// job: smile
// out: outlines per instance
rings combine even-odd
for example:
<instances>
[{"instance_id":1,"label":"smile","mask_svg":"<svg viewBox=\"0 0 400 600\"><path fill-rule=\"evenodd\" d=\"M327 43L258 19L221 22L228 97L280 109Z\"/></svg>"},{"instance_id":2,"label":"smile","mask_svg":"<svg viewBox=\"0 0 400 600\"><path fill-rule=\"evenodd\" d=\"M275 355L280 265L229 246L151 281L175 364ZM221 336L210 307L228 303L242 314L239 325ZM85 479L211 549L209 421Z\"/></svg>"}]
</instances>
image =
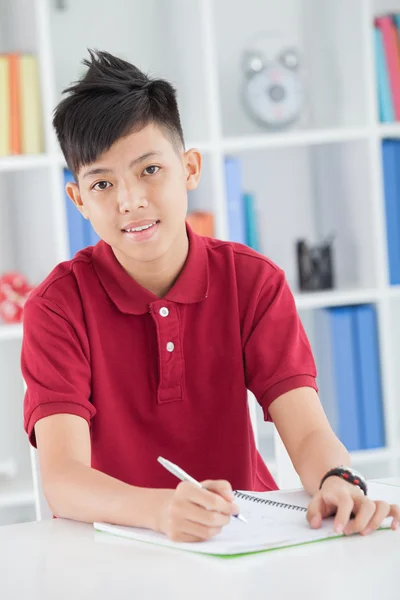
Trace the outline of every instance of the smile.
<instances>
[{"instance_id":1,"label":"smile","mask_svg":"<svg viewBox=\"0 0 400 600\"><path fill-rule=\"evenodd\" d=\"M155 226L158 222L159 221L153 221L155 222L145 225L134 228L127 229L123 230L129 233L134 232L140 232L148 229Z\"/></svg>"}]
</instances>

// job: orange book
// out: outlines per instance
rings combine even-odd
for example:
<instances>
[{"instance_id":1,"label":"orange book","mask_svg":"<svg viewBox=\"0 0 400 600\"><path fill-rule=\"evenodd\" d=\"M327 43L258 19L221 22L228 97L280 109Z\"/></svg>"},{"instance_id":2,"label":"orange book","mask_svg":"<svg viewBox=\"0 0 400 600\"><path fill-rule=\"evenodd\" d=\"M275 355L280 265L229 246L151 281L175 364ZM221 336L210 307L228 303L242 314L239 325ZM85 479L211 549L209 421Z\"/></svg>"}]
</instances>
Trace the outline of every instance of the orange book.
<instances>
[{"instance_id":1,"label":"orange book","mask_svg":"<svg viewBox=\"0 0 400 600\"><path fill-rule=\"evenodd\" d=\"M19 54L14 53L8 54L9 64L10 106L10 154L21 154L21 130L20 107L20 90L19 67Z\"/></svg>"},{"instance_id":2,"label":"orange book","mask_svg":"<svg viewBox=\"0 0 400 600\"><path fill-rule=\"evenodd\" d=\"M9 83L9 61L7 55L0 55L0 156L4 156L9 155L10 151L10 106Z\"/></svg>"},{"instance_id":3,"label":"orange book","mask_svg":"<svg viewBox=\"0 0 400 600\"><path fill-rule=\"evenodd\" d=\"M213 213L202 211L195 211L188 214L186 220L195 233L202 236L210 237L214 237L214 217Z\"/></svg>"}]
</instances>

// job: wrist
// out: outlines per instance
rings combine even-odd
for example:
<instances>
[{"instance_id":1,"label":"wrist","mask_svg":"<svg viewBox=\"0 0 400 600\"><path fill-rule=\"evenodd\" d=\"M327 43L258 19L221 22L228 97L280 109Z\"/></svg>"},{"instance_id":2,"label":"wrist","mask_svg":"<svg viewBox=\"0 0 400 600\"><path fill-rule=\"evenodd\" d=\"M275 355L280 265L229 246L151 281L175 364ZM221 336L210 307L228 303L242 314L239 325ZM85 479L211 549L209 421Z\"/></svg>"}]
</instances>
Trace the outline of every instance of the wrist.
<instances>
[{"instance_id":1,"label":"wrist","mask_svg":"<svg viewBox=\"0 0 400 600\"><path fill-rule=\"evenodd\" d=\"M367 495L367 484L366 480L362 474L350 467L341 465L329 470L324 476L321 481L319 488L320 489L324 486L326 482L333 478L341 481L352 486L358 487L363 494Z\"/></svg>"},{"instance_id":2,"label":"wrist","mask_svg":"<svg viewBox=\"0 0 400 600\"><path fill-rule=\"evenodd\" d=\"M130 486L129 490L122 500L121 511L121 515L125 524L129 526L144 528L156 531L160 531L161 521L160 517L163 507L167 502L174 490L149 488Z\"/></svg>"}]
</instances>

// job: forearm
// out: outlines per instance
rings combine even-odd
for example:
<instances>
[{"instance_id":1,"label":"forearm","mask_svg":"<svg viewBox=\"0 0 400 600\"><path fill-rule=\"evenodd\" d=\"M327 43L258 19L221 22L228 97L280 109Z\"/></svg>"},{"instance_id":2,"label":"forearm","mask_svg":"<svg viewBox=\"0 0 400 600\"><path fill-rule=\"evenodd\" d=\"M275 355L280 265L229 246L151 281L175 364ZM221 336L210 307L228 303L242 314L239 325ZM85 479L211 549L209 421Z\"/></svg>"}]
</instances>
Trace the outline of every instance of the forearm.
<instances>
[{"instance_id":1,"label":"forearm","mask_svg":"<svg viewBox=\"0 0 400 600\"><path fill-rule=\"evenodd\" d=\"M294 465L304 488L313 496L318 489L322 478L328 470L341 464L350 465L350 457L347 450L334 434L325 430L316 430L307 436L303 443Z\"/></svg>"},{"instance_id":2,"label":"forearm","mask_svg":"<svg viewBox=\"0 0 400 600\"><path fill-rule=\"evenodd\" d=\"M45 495L51 509L55 516L91 523L103 521L121 525L134 526L156 529L157 521L156 517L162 502L173 490L153 489L132 486L81 463L71 461L63 467L58 475L49 477L45 489Z\"/></svg>"}]
</instances>

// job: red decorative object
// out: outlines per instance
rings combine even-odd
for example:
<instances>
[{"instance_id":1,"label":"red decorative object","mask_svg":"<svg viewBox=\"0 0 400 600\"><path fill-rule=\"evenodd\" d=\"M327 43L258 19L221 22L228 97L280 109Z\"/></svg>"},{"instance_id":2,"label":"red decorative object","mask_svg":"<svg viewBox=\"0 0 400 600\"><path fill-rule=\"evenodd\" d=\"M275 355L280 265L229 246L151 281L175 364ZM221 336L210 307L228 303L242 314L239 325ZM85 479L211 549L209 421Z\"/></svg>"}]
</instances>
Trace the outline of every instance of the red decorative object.
<instances>
[{"instance_id":1,"label":"red decorative object","mask_svg":"<svg viewBox=\"0 0 400 600\"><path fill-rule=\"evenodd\" d=\"M9 272L4 274L0 278L0 319L9 324L13 324L22 322L23 308L28 297L33 288L23 276L16 272Z\"/></svg>"}]
</instances>

